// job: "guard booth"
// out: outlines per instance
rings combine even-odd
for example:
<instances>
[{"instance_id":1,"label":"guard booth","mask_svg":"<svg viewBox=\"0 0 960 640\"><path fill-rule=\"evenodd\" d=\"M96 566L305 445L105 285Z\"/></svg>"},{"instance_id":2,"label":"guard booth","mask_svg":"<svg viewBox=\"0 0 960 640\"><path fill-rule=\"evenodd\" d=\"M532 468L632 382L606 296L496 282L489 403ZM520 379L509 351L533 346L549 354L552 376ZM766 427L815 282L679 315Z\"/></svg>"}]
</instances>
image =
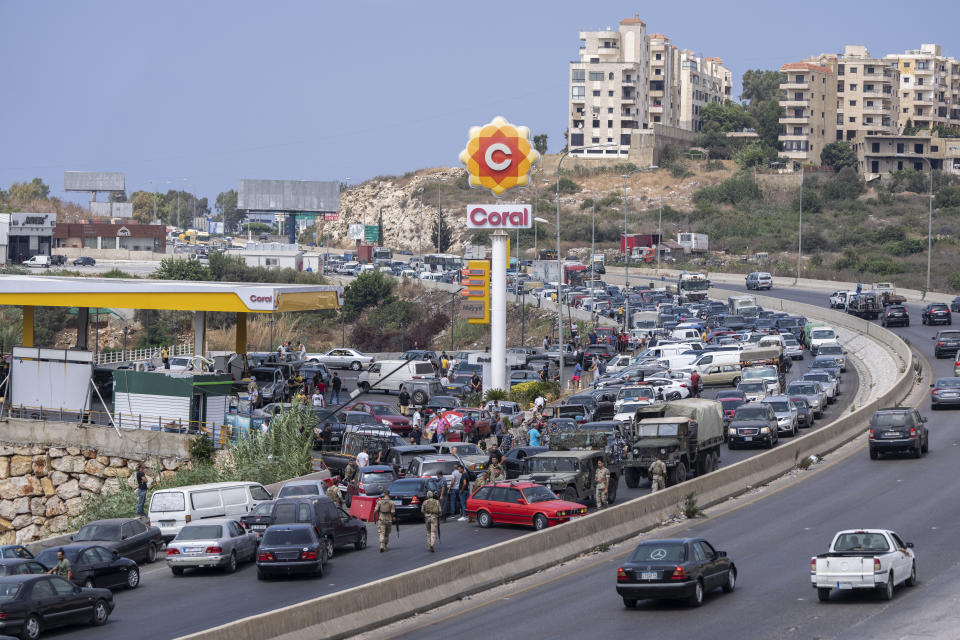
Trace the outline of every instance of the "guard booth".
<instances>
[{"instance_id":1,"label":"guard booth","mask_svg":"<svg viewBox=\"0 0 960 640\"><path fill-rule=\"evenodd\" d=\"M162 370L152 371L140 371L121 369L114 371L114 418L121 425L133 422L141 429L186 433L197 433L201 431L213 431L216 443L228 411L229 399L232 393L232 377L226 374L200 373Z\"/></svg>"}]
</instances>

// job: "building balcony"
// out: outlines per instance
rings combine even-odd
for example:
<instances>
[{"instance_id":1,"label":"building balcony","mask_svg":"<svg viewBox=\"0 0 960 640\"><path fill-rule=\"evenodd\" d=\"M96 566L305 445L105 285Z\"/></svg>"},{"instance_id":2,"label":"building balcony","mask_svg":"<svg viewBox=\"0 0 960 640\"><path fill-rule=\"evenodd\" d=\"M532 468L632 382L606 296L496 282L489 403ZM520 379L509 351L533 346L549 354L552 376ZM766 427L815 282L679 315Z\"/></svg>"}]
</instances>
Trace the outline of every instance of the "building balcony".
<instances>
[{"instance_id":1,"label":"building balcony","mask_svg":"<svg viewBox=\"0 0 960 640\"><path fill-rule=\"evenodd\" d=\"M574 103L585 103L585 97L583 96L575 96L571 98L571 102Z\"/></svg>"},{"instance_id":2,"label":"building balcony","mask_svg":"<svg viewBox=\"0 0 960 640\"><path fill-rule=\"evenodd\" d=\"M911 101L914 105L923 106L934 106L935 102L932 98L928 98L920 99L915 98Z\"/></svg>"},{"instance_id":3,"label":"building balcony","mask_svg":"<svg viewBox=\"0 0 960 640\"><path fill-rule=\"evenodd\" d=\"M783 83L779 85L779 90L809 90L810 86L808 82L799 83L791 82Z\"/></svg>"},{"instance_id":4,"label":"building balcony","mask_svg":"<svg viewBox=\"0 0 960 640\"><path fill-rule=\"evenodd\" d=\"M782 107L786 108L797 107L809 107L810 104L810 100L781 99L779 103Z\"/></svg>"},{"instance_id":5,"label":"building balcony","mask_svg":"<svg viewBox=\"0 0 960 640\"><path fill-rule=\"evenodd\" d=\"M881 105L867 106L866 105L862 107L863 113L883 113L889 111L889 109Z\"/></svg>"},{"instance_id":6,"label":"building balcony","mask_svg":"<svg viewBox=\"0 0 960 640\"><path fill-rule=\"evenodd\" d=\"M779 118L779 124L808 124L810 121L810 116L801 116L787 115Z\"/></svg>"},{"instance_id":7,"label":"building balcony","mask_svg":"<svg viewBox=\"0 0 960 640\"><path fill-rule=\"evenodd\" d=\"M664 105L661 104L657 105L651 105L649 111L650 109L650 113L658 114L662 114L663 112L663 106Z\"/></svg>"},{"instance_id":8,"label":"building balcony","mask_svg":"<svg viewBox=\"0 0 960 640\"><path fill-rule=\"evenodd\" d=\"M809 155L809 151L782 151L780 154L790 159L803 160L807 159Z\"/></svg>"},{"instance_id":9,"label":"building balcony","mask_svg":"<svg viewBox=\"0 0 960 640\"><path fill-rule=\"evenodd\" d=\"M779 140L784 142L791 141L803 141L808 140L811 134L803 134L783 133L778 136Z\"/></svg>"}]
</instances>

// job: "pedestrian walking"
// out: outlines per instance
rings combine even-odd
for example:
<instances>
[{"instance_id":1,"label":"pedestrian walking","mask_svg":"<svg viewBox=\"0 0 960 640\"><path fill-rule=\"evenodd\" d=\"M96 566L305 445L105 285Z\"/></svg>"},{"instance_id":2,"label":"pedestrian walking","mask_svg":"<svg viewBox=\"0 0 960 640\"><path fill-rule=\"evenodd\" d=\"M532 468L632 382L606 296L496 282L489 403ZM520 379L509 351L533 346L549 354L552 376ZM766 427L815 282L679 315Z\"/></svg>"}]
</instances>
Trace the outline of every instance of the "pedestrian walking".
<instances>
[{"instance_id":1,"label":"pedestrian walking","mask_svg":"<svg viewBox=\"0 0 960 640\"><path fill-rule=\"evenodd\" d=\"M146 466L142 463L140 463L136 474L136 478L138 495L136 510L136 515L141 517L146 515L144 511L148 487L148 478L146 472Z\"/></svg>"},{"instance_id":2,"label":"pedestrian walking","mask_svg":"<svg viewBox=\"0 0 960 640\"><path fill-rule=\"evenodd\" d=\"M405 386L403 386L399 394L398 399L398 404L402 415L407 416L409 413L410 395Z\"/></svg>"},{"instance_id":3,"label":"pedestrian walking","mask_svg":"<svg viewBox=\"0 0 960 640\"><path fill-rule=\"evenodd\" d=\"M165 345L161 350L161 357L164 369L170 369L169 358L169 353L168 349Z\"/></svg>"},{"instance_id":4,"label":"pedestrian walking","mask_svg":"<svg viewBox=\"0 0 960 640\"><path fill-rule=\"evenodd\" d=\"M342 380L339 376L337 372L334 372L333 377L331 380L331 390L332 388L331 401L335 404L339 404L340 400L340 392L342 385Z\"/></svg>"},{"instance_id":5,"label":"pedestrian walking","mask_svg":"<svg viewBox=\"0 0 960 640\"><path fill-rule=\"evenodd\" d=\"M658 454L657 459L653 461L648 469L648 475L651 480L651 493L664 489L667 470L664 462L663 461L663 454Z\"/></svg>"},{"instance_id":6,"label":"pedestrian walking","mask_svg":"<svg viewBox=\"0 0 960 640\"><path fill-rule=\"evenodd\" d=\"M438 499L441 507L441 516L445 519L447 502L449 498L449 484L442 471L438 471L436 476L439 489Z\"/></svg>"},{"instance_id":7,"label":"pedestrian walking","mask_svg":"<svg viewBox=\"0 0 960 640\"><path fill-rule=\"evenodd\" d=\"M390 493L388 489L384 489L382 496L377 502L375 508L375 516L378 532L380 553L388 551L389 539L396 512L394 503L390 497Z\"/></svg>"},{"instance_id":8,"label":"pedestrian walking","mask_svg":"<svg viewBox=\"0 0 960 640\"><path fill-rule=\"evenodd\" d=\"M313 407L318 408L323 408L325 405L325 400L323 394L316 388L312 396L312 403Z\"/></svg>"},{"instance_id":9,"label":"pedestrian walking","mask_svg":"<svg viewBox=\"0 0 960 640\"><path fill-rule=\"evenodd\" d=\"M470 484L469 477L464 468L461 464L460 468L461 475L457 490L459 496L460 512L460 516L459 521L467 521L467 503L470 493Z\"/></svg>"},{"instance_id":10,"label":"pedestrian walking","mask_svg":"<svg viewBox=\"0 0 960 640\"><path fill-rule=\"evenodd\" d=\"M354 460L350 459L345 468L343 474L343 482L348 485L358 483L358 470Z\"/></svg>"},{"instance_id":11,"label":"pedestrian walking","mask_svg":"<svg viewBox=\"0 0 960 640\"><path fill-rule=\"evenodd\" d=\"M433 491L427 491L427 499L422 503L421 510L423 515L426 528L426 539L429 550L433 552L437 540L439 528L439 522L441 514L441 507L440 503L434 496Z\"/></svg>"},{"instance_id":12,"label":"pedestrian walking","mask_svg":"<svg viewBox=\"0 0 960 640\"><path fill-rule=\"evenodd\" d=\"M542 394L538 394L534 401L534 410L536 415L542 416L546 400Z\"/></svg>"},{"instance_id":13,"label":"pedestrian walking","mask_svg":"<svg viewBox=\"0 0 960 640\"><path fill-rule=\"evenodd\" d=\"M541 446L541 433L537 427L536 422L530 426L527 432L528 442L529 440L529 446L533 447L537 447Z\"/></svg>"},{"instance_id":14,"label":"pedestrian walking","mask_svg":"<svg viewBox=\"0 0 960 640\"><path fill-rule=\"evenodd\" d=\"M331 424L326 423L323 428L321 432L321 441L322 451L328 451L332 449L332 440L333 436Z\"/></svg>"},{"instance_id":15,"label":"pedestrian walking","mask_svg":"<svg viewBox=\"0 0 960 640\"><path fill-rule=\"evenodd\" d=\"M578 362L574 367L573 371L573 375L571 377L571 386L579 390L580 388L580 382L582 370L582 365Z\"/></svg>"},{"instance_id":16,"label":"pedestrian walking","mask_svg":"<svg viewBox=\"0 0 960 640\"><path fill-rule=\"evenodd\" d=\"M701 387L701 378L698 372L695 370L691 373L690 384L691 393L693 397L700 397Z\"/></svg>"},{"instance_id":17,"label":"pedestrian walking","mask_svg":"<svg viewBox=\"0 0 960 640\"><path fill-rule=\"evenodd\" d=\"M598 460L594 477L595 485L595 504L597 509L607 508L608 504L608 494L610 478L610 473L603 460Z\"/></svg>"},{"instance_id":18,"label":"pedestrian walking","mask_svg":"<svg viewBox=\"0 0 960 640\"><path fill-rule=\"evenodd\" d=\"M369 466L369 454L364 450L362 450L357 454L356 459L357 465L359 468L363 468Z\"/></svg>"},{"instance_id":19,"label":"pedestrian walking","mask_svg":"<svg viewBox=\"0 0 960 640\"><path fill-rule=\"evenodd\" d=\"M449 497L449 509L448 516L452 518L456 517L458 510L460 493L459 492L463 471L459 464L454 469L451 475Z\"/></svg>"},{"instance_id":20,"label":"pedestrian walking","mask_svg":"<svg viewBox=\"0 0 960 640\"><path fill-rule=\"evenodd\" d=\"M445 351L441 353L440 362L440 370L441 376L445 376L448 374L449 370L450 361Z\"/></svg>"}]
</instances>

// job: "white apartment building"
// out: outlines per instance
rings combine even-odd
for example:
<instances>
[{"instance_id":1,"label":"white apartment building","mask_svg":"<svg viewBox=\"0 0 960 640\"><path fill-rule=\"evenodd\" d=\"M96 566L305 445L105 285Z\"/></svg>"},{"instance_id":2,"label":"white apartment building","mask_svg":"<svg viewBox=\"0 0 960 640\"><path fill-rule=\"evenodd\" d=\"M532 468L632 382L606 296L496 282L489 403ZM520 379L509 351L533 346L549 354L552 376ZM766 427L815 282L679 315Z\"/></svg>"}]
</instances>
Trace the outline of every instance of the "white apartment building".
<instances>
[{"instance_id":1,"label":"white apartment building","mask_svg":"<svg viewBox=\"0 0 960 640\"><path fill-rule=\"evenodd\" d=\"M937 44L922 44L920 49L907 51L901 54L890 54L885 57L896 63L900 71L899 93L899 125L902 131L909 121L915 126L926 129L938 124L960 129L960 63L954 58L943 56L941 46Z\"/></svg>"},{"instance_id":2,"label":"white apartment building","mask_svg":"<svg viewBox=\"0 0 960 640\"><path fill-rule=\"evenodd\" d=\"M618 29L609 28L598 31L580 33L580 55L578 61L570 63L570 106L568 147L571 155L585 157L624 157L629 154L631 133L649 129L649 43L644 22L637 17L621 20Z\"/></svg>"},{"instance_id":3,"label":"white apartment building","mask_svg":"<svg viewBox=\"0 0 960 640\"><path fill-rule=\"evenodd\" d=\"M720 103L731 97L732 85L732 73L722 65L722 59L714 57L698 57L689 50L679 51L680 109L679 128L693 131L700 131L700 112L703 107L712 102Z\"/></svg>"},{"instance_id":4,"label":"white apartment building","mask_svg":"<svg viewBox=\"0 0 960 640\"><path fill-rule=\"evenodd\" d=\"M781 94L780 104L786 113L778 119L783 128L779 139L783 147L782 155L802 163L820 164L822 150L825 145L835 140L837 111L836 74L828 67L807 62L785 63L781 68L782 78L780 86Z\"/></svg>"},{"instance_id":5,"label":"white apartment building","mask_svg":"<svg viewBox=\"0 0 960 640\"><path fill-rule=\"evenodd\" d=\"M680 59L678 48L672 44L667 36L659 34L649 34L650 54L649 125L660 124L672 127L680 127L680 79L679 75Z\"/></svg>"}]
</instances>

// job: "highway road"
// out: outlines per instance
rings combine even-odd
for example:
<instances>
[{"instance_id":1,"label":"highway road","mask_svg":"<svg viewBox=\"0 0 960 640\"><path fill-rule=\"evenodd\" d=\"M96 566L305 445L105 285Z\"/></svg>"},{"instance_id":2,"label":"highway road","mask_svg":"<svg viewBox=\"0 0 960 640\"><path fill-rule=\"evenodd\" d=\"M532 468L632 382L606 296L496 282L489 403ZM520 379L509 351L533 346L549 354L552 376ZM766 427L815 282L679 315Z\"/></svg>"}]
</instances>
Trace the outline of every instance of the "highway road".
<instances>
[{"instance_id":1,"label":"highway road","mask_svg":"<svg viewBox=\"0 0 960 640\"><path fill-rule=\"evenodd\" d=\"M517 527L499 527L482 530L475 524L450 521L441 527L442 541L436 554L430 554L426 549L423 525L417 522L402 526L400 539L393 538L390 552L384 555L377 553L375 544L360 552L349 550L339 551L329 566L328 573L322 579L298 579L261 582L256 579L253 565L242 566L234 575L224 575L214 571L193 572L175 579L162 561L143 567L141 586L134 591L117 593L117 607L107 626L99 629L75 629L70 637L97 639L132 637L149 628L151 637L174 637L362 584L468 551L482 548L527 533L529 529ZM836 405L831 405L816 427L825 425L845 411L859 383L852 366L843 377L843 393ZM725 451L720 464L726 465L757 454L763 450ZM621 481L618 501L644 495L650 490L646 481L637 489L628 489ZM807 360L795 362L788 379L800 376L807 368ZM375 527L369 526L367 535L371 541L377 540ZM708 390L704 395L711 398L714 390Z\"/></svg>"},{"instance_id":2,"label":"highway road","mask_svg":"<svg viewBox=\"0 0 960 640\"><path fill-rule=\"evenodd\" d=\"M740 569L737 590L732 594L713 593L702 608L694 609L679 603L644 601L634 610L625 609L615 590L616 569L634 547L625 543L552 581L550 573L542 576L550 584L522 591L505 589L494 597L446 615L418 617L372 637L447 638L469 629L484 629L485 637L530 639L568 637L572 628L586 629L591 637L625 637L642 628L645 635L659 640L703 636L727 638L825 638L956 637L956 591L960 549L953 536L960 526L960 513L956 509L956 454L960 439L955 413L930 411L926 395L917 406L928 417L931 436L930 453L918 460L905 457L870 461L865 447L857 448L850 457L774 494L763 497L729 513L691 522L672 535L703 536L728 553ZM917 546L920 582L915 588L900 587L891 603L868 593L835 593L829 603L818 603L809 581L809 558L824 551L835 531L852 527L891 527ZM893 330L911 341L932 364L934 376L952 375L952 360L933 360L931 338L937 328L919 325L920 305L909 305L914 326ZM826 295L775 288L770 294L824 306Z\"/></svg>"}]
</instances>

